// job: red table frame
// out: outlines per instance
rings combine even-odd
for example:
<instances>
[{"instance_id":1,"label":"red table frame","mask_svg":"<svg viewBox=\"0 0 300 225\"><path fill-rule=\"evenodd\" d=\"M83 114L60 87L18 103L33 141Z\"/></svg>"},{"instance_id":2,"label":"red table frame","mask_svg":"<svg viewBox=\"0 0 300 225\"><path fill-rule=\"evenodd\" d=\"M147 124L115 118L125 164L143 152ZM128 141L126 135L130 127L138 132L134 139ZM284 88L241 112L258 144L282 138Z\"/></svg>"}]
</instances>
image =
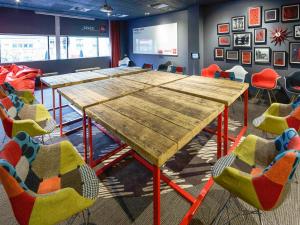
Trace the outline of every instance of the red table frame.
<instances>
[{"instance_id":1,"label":"red table frame","mask_svg":"<svg viewBox=\"0 0 300 225\"><path fill-rule=\"evenodd\" d=\"M128 156L132 156L136 160L152 172L153 176L153 225L160 225L160 180L164 181L168 185L189 202L191 206L181 221L180 225L185 225L189 224L197 210L202 203L205 197L211 188L214 182L212 177L208 180L201 191L197 197L192 196L190 193L183 189L169 178L163 174L159 167L153 165L144 159L137 153L131 149L96 171L97 176L98 176L105 172L109 168L116 164ZM217 133L217 158L220 158L222 154L222 113L220 113L217 120L218 122ZM90 158L93 154L93 149L92 126L92 122L91 118L88 118L89 142L90 154ZM121 150L115 150L107 155L106 159L107 159L115 154ZM91 158L90 162L92 162Z\"/></svg>"}]
</instances>

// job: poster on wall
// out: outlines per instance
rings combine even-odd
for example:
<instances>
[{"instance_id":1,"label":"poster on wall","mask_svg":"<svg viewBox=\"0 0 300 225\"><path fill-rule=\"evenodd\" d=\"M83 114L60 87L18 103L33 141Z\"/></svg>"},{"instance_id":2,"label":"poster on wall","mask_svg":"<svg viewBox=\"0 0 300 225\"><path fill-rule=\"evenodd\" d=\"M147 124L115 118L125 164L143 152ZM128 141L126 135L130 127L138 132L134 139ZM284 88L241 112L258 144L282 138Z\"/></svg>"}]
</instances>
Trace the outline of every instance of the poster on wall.
<instances>
[{"instance_id":1,"label":"poster on wall","mask_svg":"<svg viewBox=\"0 0 300 225\"><path fill-rule=\"evenodd\" d=\"M224 48L215 48L214 52L214 56L215 60L223 60L224 58Z\"/></svg>"},{"instance_id":2,"label":"poster on wall","mask_svg":"<svg viewBox=\"0 0 300 225\"><path fill-rule=\"evenodd\" d=\"M238 61L239 59L239 51L235 50L227 50L226 53L226 60L231 61Z\"/></svg>"},{"instance_id":3,"label":"poster on wall","mask_svg":"<svg viewBox=\"0 0 300 225\"><path fill-rule=\"evenodd\" d=\"M241 61L243 65L251 65L252 63L252 51L247 51L243 50L242 52L241 50Z\"/></svg>"},{"instance_id":4,"label":"poster on wall","mask_svg":"<svg viewBox=\"0 0 300 225\"><path fill-rule=\"evenodd\" d=\"M292 5L286 5L282 6L282 22L294 22L299 20L300 18L300 11L299 13L300 4L296 4Z\"/></svg>"},{"instance_id":5,"label":"poster on wall","mask_svg":"<svg viewBox=\"0 0 300 225\"><path fill-rule=\"evenodd\" d=\"M246 32L244 33L234 33L233 36L233 47L236 48L251 48L252 46L252 33L250 32Z\"/></svg>"},{"instance_id":6,"label":"poster on wall","mask_svg":"<svg viewBox=\"0 0 300 225\"><path fill-rule=\"evenodd\" d=\"M240 16L236 17L232 17L232 30L233 32L240 31L245 31L245 17L243 16Z\"/></svg>"},{"instance_id":7,"label":"poster on wall","mask_svg":"<svg viewBox=\"0 0 300 225\"><path fill-rule=\"evenodd\" d=\"M231 43L231 39L229 35L225 35L223 36L219 36L218 39L218 45L223 47L225 46L229 46L231 45L230 41Z\"/></svg>"},{"instance_id":8,"label":"poster on wall","mask_svg":"<svg viewBox=\"0 0 300 225\"><path fill-rule=\"evenodd\" d=\"M259 29L254 29L254 43L257 44L266 44L267 40L267 29L263 28L257 28Z\"/></svg>"},{"instance_id":9,"label":"poster on wall","mask_svg":"<svg viewBox=\"0 0 300 225\"><path fill-rule=\"evenodd\" d=\"M258 6L260 7L249 7L248 10L248 26L249 28L254 27L260 27L262 24L262 7Z\"/></svg>"},{"instance_id":10,"label":"poster on wall","mask_svg":"<svg viewBox=\"0 0 300 225\"><path fill-rule=\"evenodd\" d=\"M228 23L223 23L221 24L217 24L217 33L218 35L223 34L229 34L230 32L230 24Z\"/></svg>"},{"instance_id":11,"label":"poster on wall","mask_svg":"<svg viewBox=\"0 0 300 225\"><path fill-rule=\"evenodd\" d=\"M172 23L170 24L166 24L146 27L134 28L133 31L133 54L144 54L165 55L178 56L177 32L177 23Z\"/></svg>"},{"instance_id":12,"label":"poster on wall","mask_svg":"<svg viewBox=\"0 0 300 225\"><path fill-rule=\"evenodd\" d=\"M279 22L279 9L277 8L273 9L268 9L264 11L264 22L266 23L270 23Z\"/></svg>"},{"instance_id":13,"label":"poster on wall","mask_svg":"<svg viewBox=\"0 0 300 225\"><path fill-rule=\"evenodd\" d=\"M286 52L284 51L273 51L273 66L276 67L286 67Z\"/></svg>"},{"instance_id":14,"label":"poster on wall","mask_svg":"<svg viewBox=\"0 0 300 225\"><path fill-rule=\"evenodd\" d=\"M300 39L300 25L294 25L294 38L296 39Z\"/></svg>"},{"instance_id":15,"label":"poster on wall","mask_svg":"<svg viewBox=\"0 0 300 225\"><path fill-rule=\"evenodd\" d=\"M271 49L268 47L257 47L255 48L254 49L254 59L255 63L260 64L269 64L271 61Z\"/></svg>"},{"instance_id":16,"label":"poster on wall","mask_svg":"<svg viewBox=\"0 0 300 225\"><path fill-rule=\"evenodd\" d=\"M300 64L300 42L290 42L289 52L290 56L290 63L293 64Z\"/></svg>"}]
</instances>

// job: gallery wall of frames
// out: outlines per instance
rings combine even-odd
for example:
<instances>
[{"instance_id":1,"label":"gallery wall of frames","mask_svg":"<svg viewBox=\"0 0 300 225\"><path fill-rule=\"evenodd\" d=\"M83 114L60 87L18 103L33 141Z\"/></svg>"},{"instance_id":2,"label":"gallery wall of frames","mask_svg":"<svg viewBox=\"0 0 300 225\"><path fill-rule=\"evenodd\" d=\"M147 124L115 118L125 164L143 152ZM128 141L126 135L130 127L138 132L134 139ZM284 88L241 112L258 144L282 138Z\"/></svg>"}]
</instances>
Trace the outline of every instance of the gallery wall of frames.
<instances>
[{"instance_id":1,"label":"gallery wall of frames","mask_svg":"<svg viewBox=\"0 0 300 225\"><path fill-rule=\"evenodd\" d=\"M257 71L263 67L272 67L284 71L290 68L300 68L300 4L292 1L280 1L275 0L271 1L234 1L226 7L232 7L230 16L227 11L223 15L219 20L215 20L215 28L210 28L206 27L207 34L206 38L214 32L215 40L205 40L209 43L206 47L210 52L211 59L206 60L206 64L210 64L212 60L224 67L229 67L233 64L240 64ZM215 10L210 9L206 14L206 20L219 13L222 9L221 4L219 9ZM244 5L239 2L248 2Z\"/></svg>"}]
</instances>

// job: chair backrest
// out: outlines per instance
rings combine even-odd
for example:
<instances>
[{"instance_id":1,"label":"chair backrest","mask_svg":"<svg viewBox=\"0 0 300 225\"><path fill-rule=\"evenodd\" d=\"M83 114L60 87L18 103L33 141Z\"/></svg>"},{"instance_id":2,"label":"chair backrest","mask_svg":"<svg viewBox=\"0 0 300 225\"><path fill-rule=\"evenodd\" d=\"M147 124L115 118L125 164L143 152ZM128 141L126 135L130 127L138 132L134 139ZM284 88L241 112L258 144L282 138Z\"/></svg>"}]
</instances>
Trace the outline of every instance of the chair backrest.
<instances>
[{"instance_id":1,"label":"chair backrest","mask_svg":"<svg viewBox=\"0 0 300 225\"><path fill-rule=\"evenodd\" d=\"M245 78L248 73L241 65L237 65L235 66L229 70L226 70L226 72L233 72L235 76L235 79L240 81L243 82L245 81Z\"/></svg>"},{"instance_id":2,"label":"chair backrest","mask_svg":"<svg viewBox=\"0 0 300 225\"><path fill-rule=\"evenodd\" d=\"M296 71L292 73L285 77L286 83L286 87L290 87L289 86L294 88L297 89L299 88L300 91L300 71Z\"/></svg>"},{"instance_id":3,"label":"chair backrest","mask_svg":"<svg viewBox=\"0 0 300 225\"><path fill-rule=\"evenodd\" d=\"M212 77L212 78L214 77L216 72L218 72L222 71L220 67L216 64L212 64L208 67L203 69L202 68L201 75L207 77Z\"/></svg>"},{"instance_id":4,"label":"chair backrest","mask_svg":"<svg viewBox=\"0 0 300 225\"><path fill-rule=\"evenodd\" d=\"M277 84L277 79L281 78L280 77L280 75L274 70L270 68L266 68L259 72L252 75L252 82L259 81L271 82L275 84Z\"/></svg>"},{"instance_id":5,"label":"chair backrest","mask_svg":"<svg viewBox=\"0 0 300 225\"><path fill-rule=\"evenodd\" d=\"M289 128L293 128L297 131L299 132L300 130L300 107L295 108L286 118L286 121L288 125Z\"/></svg>"},{"instance_id":6,"label":"chair backrest","mask_svg":"<svg viewBox=\"0 0 300 225\"><path fill-rule=\"evenodd\" d=\"M149 69L153 70L153 64L145 64L147 63L143 64L142 68L145 69Z\"/></svg>"},{"instance_id":7,"label":"chair backrest","mask_svg":"<svg viewBox=\"0 0 300 225\"><path fill-rule=\"evenodd\" d=\"M14 119L16 119L18 118L18 114L22 108L23 108L25 103L16 95L14 94L9 94L7 97L0 99L0 107L6 112L8 116Z\"/></svg>"},{"instance_id":8,"label":"chair backrest","mask_svg":"<svg viewBox=\"0 0 300 225\"><path fill-rule=\"evenodd\" d=\"M176 72L177 74L181 74L184 75L185 73L185 67L177 66L176 68Z\"/></svg>"}]
</instances>

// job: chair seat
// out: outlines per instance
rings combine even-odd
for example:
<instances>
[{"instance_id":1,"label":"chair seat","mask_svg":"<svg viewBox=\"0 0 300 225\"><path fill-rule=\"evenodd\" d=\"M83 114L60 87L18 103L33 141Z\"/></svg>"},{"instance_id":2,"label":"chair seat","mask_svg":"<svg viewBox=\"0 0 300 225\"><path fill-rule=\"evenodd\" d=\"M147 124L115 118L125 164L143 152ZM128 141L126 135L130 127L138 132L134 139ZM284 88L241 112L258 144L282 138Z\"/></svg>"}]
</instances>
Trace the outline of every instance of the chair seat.
<instances>
[{"instance_id":1,"label":"chair seat","mask_svg":"<svg viewBox=\"0 0 300 225\"><path fill-rule=\"evenodd\" d=\"M252 86L257 88L264 89L272 89L276 88L276 85L275 87L273 82L259 81L254 81L256 82L252 82Z\"/></svg>"}]
</instances>

